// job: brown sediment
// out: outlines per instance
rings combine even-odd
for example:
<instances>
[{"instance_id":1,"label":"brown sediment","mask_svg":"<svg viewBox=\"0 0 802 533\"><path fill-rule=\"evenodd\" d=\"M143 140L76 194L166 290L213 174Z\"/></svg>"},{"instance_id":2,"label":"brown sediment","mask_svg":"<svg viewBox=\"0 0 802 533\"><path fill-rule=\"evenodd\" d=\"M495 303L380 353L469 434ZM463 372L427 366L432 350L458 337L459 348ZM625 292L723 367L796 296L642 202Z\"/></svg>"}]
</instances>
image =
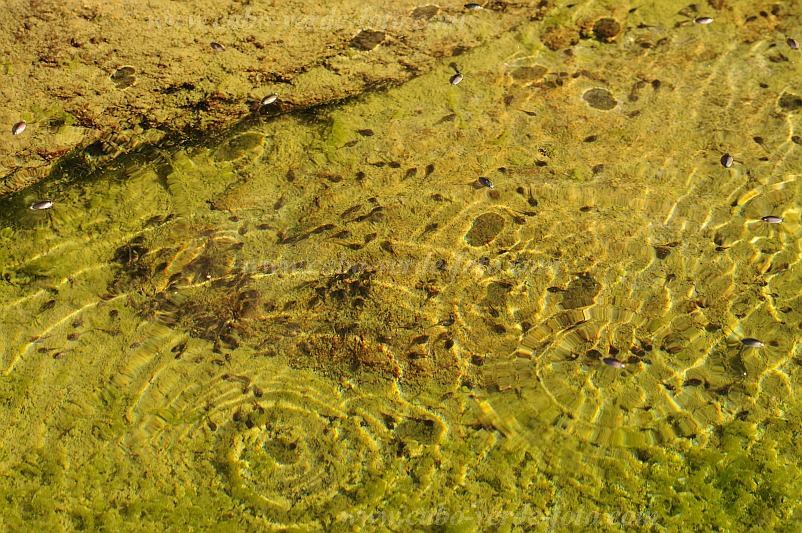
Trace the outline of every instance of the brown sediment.
<instances>
[{"instance_id":1,"label":"brown sediment","mask_svg":"<svg viewBox=\"0 0 802 533\"><path fill-rule=\"evenodd\" d=\"M9 138L0 144L0 196L22 189L49 175L58 159L72 152L72 162L93 166L141 144L158 144L167 138L180 139L188 134L213 132L255 113L277 113L338 101L368 90L403 82L435 68L438 59L462 53L500 35L521 23L521 13L531 7L505 5L489 19L478 20L459 9L447 10L406 0L387 5L344 0L319 6L272 7L265 5L236 5L230 8L212 0L161 3L157 8L132 0L119 0L101 3L10 0L0 7L0 40L6 53L0 67L4 96L0 101L0 118ZM278 100L268 109L258 105L265 94L278 93ZM28 128L12 137L12 126L26 120Z\"/></svg>"}]
</instances>

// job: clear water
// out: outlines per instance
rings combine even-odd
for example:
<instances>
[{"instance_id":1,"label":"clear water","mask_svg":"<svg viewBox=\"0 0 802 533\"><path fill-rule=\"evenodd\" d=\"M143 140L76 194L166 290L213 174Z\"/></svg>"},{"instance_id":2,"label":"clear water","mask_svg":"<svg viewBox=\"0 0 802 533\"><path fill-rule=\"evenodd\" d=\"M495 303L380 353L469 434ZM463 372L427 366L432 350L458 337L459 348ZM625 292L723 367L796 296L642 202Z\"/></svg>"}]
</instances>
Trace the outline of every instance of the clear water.
<instances>
[{"instance_id":1,"label":"clear water","mask_svg":"<svg viewBox=\"0 0 802 533\"><path fill-rule=\"evenodd\" d=\"M544 47L540 39L552 21L531 22L459 58L463 81L452 86L450 61L401 86L309 112L258 115L200 144L151 147L127 154L89 176L65 164L47 182L2 200L0 392L3 521L11 528L147 530L156 527L268 530L386 531L707 530L795 530L799 524L802 291L800 258L799 65L802 58L758 20L749 27L737 9L706 26L678 16L644 8L627 19L632 27L613 43L582 39L570 55ZM50 210L28 209L42 199L54 200ZM719 161L726 152L736 160L728 169Z\"/></svg>"}]
</instances>

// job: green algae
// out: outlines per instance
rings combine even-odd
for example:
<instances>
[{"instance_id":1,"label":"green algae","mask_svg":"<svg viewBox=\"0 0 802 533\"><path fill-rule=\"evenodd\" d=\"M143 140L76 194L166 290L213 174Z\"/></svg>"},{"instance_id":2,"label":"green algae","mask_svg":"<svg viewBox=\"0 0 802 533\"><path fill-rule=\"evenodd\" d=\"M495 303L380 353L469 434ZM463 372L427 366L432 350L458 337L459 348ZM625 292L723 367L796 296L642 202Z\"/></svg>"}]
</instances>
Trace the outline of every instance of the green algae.
<instances>
[{"instance_id":1,"label":"green algae","mask_svg":"<svg viewBox=\"0 0 802 533\"><path fill-rule=\"evenodd\" d=\"M756 175L718 174L717 154L675 158L673 150L703 155L708 148L674 106L696 90L664 68L679 94L656 106L621 100L621 113L590 109L580 98L597 80L554 76L554 71L580 69L566 56L541 50L551 71L533 85L513 75L502 59L537 36L541 26L527 25L459 62L466 80L451 87L447 65L395 89L298 116L290 114L242 126L198 146L164 146L155 162L143 156L116 160L116 169L7 200L2 234L4 328L0 412L10 424L3 441L2 517L11 528L75 529L368 530L475 531L792 529L799 519L797 352L798 263L796 166L788 158L761 162L758 148L743 149ZM769 207L789 217L788 231L765 235L757 222ZM625 77L611 47L609 85L622 95L637 80ZM30 213L28 202L55 192L57 201L50 213ZM765 351L744 352L738 339L758 335L769 343ZM474 189L475 178L491 171L495 189ZM607 368L600 356L626 357L626 369ZM578 54L601 54L600 43L587 43ZM653 142L655 123L670 131ZM566 125L564 108L579 118ZM601 160L605 175L589 172ZM604 131L593 144L582 140Z\"/></svg>"}]
</instances>

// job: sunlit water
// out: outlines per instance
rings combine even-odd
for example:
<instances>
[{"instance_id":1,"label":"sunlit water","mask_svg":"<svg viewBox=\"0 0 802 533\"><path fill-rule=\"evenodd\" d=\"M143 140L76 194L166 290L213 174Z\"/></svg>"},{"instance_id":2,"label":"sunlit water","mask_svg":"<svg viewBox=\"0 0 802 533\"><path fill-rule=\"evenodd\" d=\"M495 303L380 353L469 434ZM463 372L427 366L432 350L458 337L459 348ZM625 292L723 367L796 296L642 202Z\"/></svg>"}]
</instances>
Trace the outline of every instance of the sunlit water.
<instances>
[{"instance_id":1,"label":"sunlit water","mask_svg":"<svg viewBox=\"0 0 802 533\"><path fill-rule=\"evenodd\" d=\"M25 522L51 528L142 528L160 525L301 530L546 530L589 525L604 530L742 529L748 525L793 529L799 518L799 463L802 297L800 256L799 53L786 47L784 35L748 31L726 17L708 26L676 16L658 25L644 9L615 44L583 39L570 54L548 51L533 37L543 29L537 22L460 58L461 83L452 86L449 65L394 89L312 112L279 114L269 109L200 146L160 146L123 156L93 176L75 175L67 165L54 179L2 201L2 329L0 393L3 515L10 528ZM28 208L45 198L55 203L48 211ZM729 169L719 161L726 152L736 160Z\"/></svg>"}]
</instances>

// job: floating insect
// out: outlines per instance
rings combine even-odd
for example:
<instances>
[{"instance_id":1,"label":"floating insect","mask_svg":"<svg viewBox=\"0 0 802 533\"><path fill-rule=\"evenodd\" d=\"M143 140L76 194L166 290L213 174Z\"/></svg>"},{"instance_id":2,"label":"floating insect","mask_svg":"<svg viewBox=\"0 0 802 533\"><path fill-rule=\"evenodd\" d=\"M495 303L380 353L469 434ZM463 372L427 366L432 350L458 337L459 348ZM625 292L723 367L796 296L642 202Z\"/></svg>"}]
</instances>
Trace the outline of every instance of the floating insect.
<instances>
[{"instance_id":1,"label":"floating insect","mask_svg":"<svg viewBox=\"0 0 802 533\"><path fill-rule=\"evenodd\" d=\"M49 209L53 206L53 202L49 200L43 200L45 201L41 201L33 203L30 207L31 210L44 210Z\"/></svg>"},{"instance_id":2,"label":"floating insect","mask_svg":"<svg viewBox=\"0 0 802 533\"><path fill-rule=\"evenodd\" d=\"M753 348L760 348L765 347L765 343L759 340L752 338L743 338L745 339L741 339L742 344L743 344L748 347Z\"/></svg>"},{"instance_id":3,"label":"floating insect","mask_svg":"<svg viewBox=\"0 0 802 533\"><path fill-rule=\"evenodd\" d=\"M603 363L608 366L615 368L621 369L625 368L625 364L621 361L615 358L611 357L607 357L602 359Z\"/></svg>"},{"instance_id":4,"label":"floating insect","mask_svg":"<svg viewBox=\"0 0 802 533\"><path fill-rule=\"evenodd\" d=\"M460 83L463 79L464 77L462 73L461 73L455 63L451 63L450 66L454 69L455 73L449 80L451 85L456 85Z\"/></svg>"}]
</instances>

